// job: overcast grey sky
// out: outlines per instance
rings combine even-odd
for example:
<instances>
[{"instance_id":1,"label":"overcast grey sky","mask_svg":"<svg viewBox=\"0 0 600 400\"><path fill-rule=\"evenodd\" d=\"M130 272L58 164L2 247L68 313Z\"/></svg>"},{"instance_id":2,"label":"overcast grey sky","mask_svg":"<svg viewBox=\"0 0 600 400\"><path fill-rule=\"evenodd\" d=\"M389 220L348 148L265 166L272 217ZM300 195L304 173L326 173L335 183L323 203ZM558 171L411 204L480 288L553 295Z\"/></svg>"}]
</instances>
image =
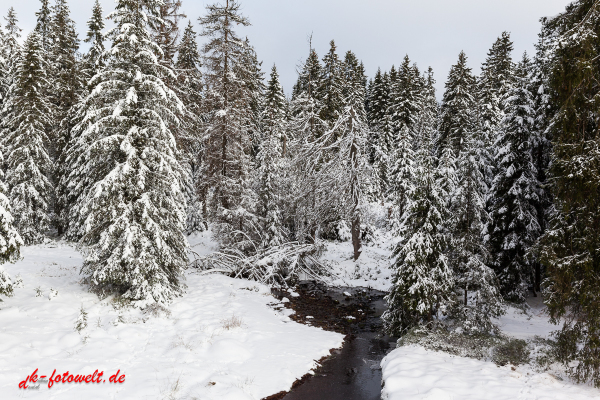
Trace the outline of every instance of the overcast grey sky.
<instances>
[{"instance_id":1,"label":"overcast grey sky","mask_svg":"<svg viewBox=\"0 0 600 400\"><path fill-rule=\"evenodd\" d=\"M557 15L572 0L240 0L244 13L254 25L239 31L249 37L263 63L263 70L268 73L274 62L277 66L287 95L296 80L296 67L308 54L308 36L313 33L313 45L321 58L328 49L330 40L335 39L340 57L348 50L353 50L363 61L371 78L379 67L386 70L393 64L398 65L406 53L423 70L432 65L436 76L439 99L451 64L456 62L459 52L463 49L469 58L470 66L477 72L494 40L505 30L510 32L515 43L515 58L519 59L525 50L532 54L539 29L539 17ZM0 11L4 16L8 7L13 6L17 12L21 27L28 33L35 25L35 13L40 7L40 0L0 0ZM90 15L93 0L70 0L69 4L81 38L85 36L86 22ZM204 13L205 5L215 2L210 0L182 0L184 11L193 22ZM101 0L105 13L113 10L114 0Z\"/></svg>"}]
</instances>

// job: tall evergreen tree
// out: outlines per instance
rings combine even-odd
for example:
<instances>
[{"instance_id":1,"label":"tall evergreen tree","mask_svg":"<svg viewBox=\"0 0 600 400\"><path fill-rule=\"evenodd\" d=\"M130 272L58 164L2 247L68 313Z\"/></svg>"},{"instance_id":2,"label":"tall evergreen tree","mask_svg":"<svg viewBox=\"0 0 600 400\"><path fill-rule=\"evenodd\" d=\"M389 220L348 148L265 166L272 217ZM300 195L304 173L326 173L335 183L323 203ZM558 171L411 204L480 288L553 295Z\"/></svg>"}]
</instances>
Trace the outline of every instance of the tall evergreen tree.
<instances>
[{"instance_id":1,"label":"tall evergreen tree","mask_svg":"<svg viewBox=\"0 0 600 400\"><path fill-rule=\"evenodd\" d=\"M392 287L386 298L388 309L383 316L385 331L395 335L402 335L412 327L431 324L440 308L445 308L451 304L453 281L453 275L446 256L447 238L441 227L447 216L447 210L436 183L437 181L436 163L432 150L434 138L425 136L418 151L417 161L411 180L412 184L408 194L408 205L400 226L400 235L403 239L399 242L394 251Z\"/></svg>"},{"instance_id":2,"label":"tall evergreen tree","mask_svg":"<svg viewBox=\"0 0 600 400\"><path fill-rule=\"evenodd\" d=\"M42 43L42 47L45 53L44 55L48 54L51 49L52 38L51 31L51 21L52 15L49 0L41 0L41 7L39 11L35 13L37 20L35 30L38 34Z\"/></svg>"},{"instance_id":3,"label":"tall evergreen tree","mask_svg":"<svg viewBox=\"0 0 600 400\"><path fill-rule=\"evenodd\" d=\"M7 189L3 181L4 175L0 168L0 295L10 296L13 291L13 286L10 277L2 267L3 263L16 261L20 256L20 248L24 243L13 225L14 220L8 198L6 197ZM0 165L4 163L1 151L0 154Z\"/></svg>"},{"instance_id":4,"label":"tall evergreen tree","mask_svg":"<svg viewBox=\"0 0 600 400\"><path fill-rule=\"evenodd\" d=\"M279 246L285 242L285 234L283 230L283 220L280 201L280 193L281 165L286 139L286 129L287 104L276 67L273 66L265 94L262 123L263 127L263 136L260 150L258 154L259 170L259 187L258 192L259 200L258 211L262 221L262 235L261 242L262 247Z\"/></svg>"},{"instance_id":5,"label":"tall evergreen tree","mask_svg":"<svg viewBox=\"0 0 600 400\"><path fill-rule=\"evenodd\" d=\"M390 88L389 77L387 73L382 74L379 70L373 82L369 101L370 105L369 107L370 141L370 160L377 172L378 176L378 191L381 199L386 198L390 190L391 178L394 157L393 152L395 145L393 134L392 119L390 114L388 113L390 101Z\"/></svg>"},{"instance_id":6,"label":"tall evergreen tree","mask_svg":"<svg viewBox=\"0 0 600 400\"><path fill-rule=\"evenodd\" d=\"M264 105L262 102L265 88L264 79L264 74L261 69L262 62L259 61L255 50L247 37L244 42L244 62L237 65L236 75L240 77L245 83L249 96L249 118L250 116L248 135L251 141L251 151L252 161L254 162L259 149L262 136L261 118Z\"/></svg>"},{"instance_id":7,"label":"tall evergreen tree","mask_svg":"<svg viewBox=\"0 0 600 400\"><path fill-rule=\"evenodd\" d=\"M409 200L409 193L413 184L412 180L415 167L415 163L411 130L405 125L397 136L399 136L394 155L391 173L391 179L388 195L393 204L392 224L401 223L406 212Z\"/></svg>"},{"instance_id":8,"label":"tall evergreen tree","mask_svg":"<svg viewBox=\"0 0 600 400\"><path fill-rule=\"evenodd\" d=\"M50 51L48 56L49 78L48 94L52 105L52 122L48 129L48 133L51 140L50 153L54 160L57 167L54 172L52 178L57 184L59 197L54 204L55 223L60 235L67 229L68 222L65 218L68 205L61 202L62 188L60 182L68 172L65 162L65 148L71 137L73 128L75 124L76 108L87 86L82 73L82 66L78 59L79 40L75 28L75 23L70 17L70 10L65 0L57 0L52 9L53 11L50 29L51 40Z\"/></svg>"},{"instance_id":9,"label":"tall evergreen tree","mask_svg":"<svg viewBox=\"0 0 600 400\"><path fill-rule=\"evenodd\" d=\"M529 90L529 60L525 54L519 66L515 85L509 92L505 105L505 113L499 137L496 142L497 151L495 163L499 170L494 180L490 196L492 220L488 231L492 252L492 265L499 279L501 292L505 299L516 302L522 302L526 299L528 286L532 281L532 260L530 249L540 235L540 227L538 222L536 205L539 200L537 174L532 158L533 98Z\"/></svg>"},{"instance_id":10,"label":"tall evergreen tree","mask_svg":"<svg viewBox=\"0 0 600 400\"><path fill-rule=\"evenodd\" d=\"M456 158L461 150L464 137L469 128L471 120L470 115L475 106L475 98L474 91L475 79L471 73L471 69L467 65L467 58L464 52L461 52L457 63L451 68L441 106L440 135L437 142L438 154L440 156L445 148L451 148Z\"/></svg>"},{"instance_id":11,"label":"tall evergreen tree","mask_svg":"<svg viewBox=\"0 0 600 400\"><path fill-rule=\"evenodd\" d=\"M552 204L552 195L548 172L550 164L552 146L551 139L550 121L552 116L550 110L550 94L551 90L550 79L552 60L556 42L555 33L549 29L547 19L542 19L542 27L536 47L536 54L532 66L530 90L534 97L534 123L532 137L532 148L534 164L537 170L537 178L540 185L539 194L540 198L537 209L538 219L542 234L544 234L548 226L548 220ZM534 290L540 292L545 268L537 259L534 265L535 270L534 277Z\"/></svg>"},{"instance_id":12,"label":"tall evergreen tree","mask_svg":"<svg viewBox=\"0 0 600 400\"><path fill-rule=\"evenodd\" d=\"M5 31L0 30L0 141L1 139L1 133L7 129L6 123L11 112L10 108L7 104L10 89L14 83L18 64L20 57L20 52L21 48L19 41L21 29L17 25L18 22L14 8L10 7L7 16L4 18L6 22Z\"/></svg>"},{"instance_id":13,"label":"tall evergreen tree","mask_svg":"<svg viewBox=\"0 0 600 400\"><path fill-rule=\"evenodd\" d=\"M416 117L421 89L419 72L416 66L411 65L408 55L406 55L398 71L397 79L390 81L390 108L387 113L391 114L395 138L398 138L400 133L406 128L412 133L412 130Z\"/></svg>"},{"instance_id":14,"label":"tall evergreen tree","mask_svg":"<svg viewBox=\"0 0 600 400\"><path fill-rule=\"evenodd\" d=\"M477 84L477 96L479 112L481 116L482 130L481 128L482 138L485 144L484 148L480 149L483 153L481 169L486 183L490 187L495 173L494 157L495 150L494 143L499 133L500 125L504 116L504 102L508 93L514 82L514 71L515 67L512 58L513 45L509 33L503 32L493 45L488 54L486 60L483 64L481 74Z\"/></svg>"},{"instance_id":15,"label":"tall evergreen tree","mask_svg":"<svg viewBox=\"0 0 600 400\"><path fill-rule=\"evenodd\" d=\"M43 50L41 40L36 31L27 37L16 72L15 82L12 86L5 109L11 110L7 115L6 128L3 134L3 149L5 149L7 168L6 180L9 190L9 197L14 210L15 226L26 244L40 243L49 227L49 217L50 205L53 195L53 186L49 178L53 168L53 164L47 150L48 138L45 133L47 124L49 124L50 105L46 96L48 83L46 77L47 66L43 58Z\"/></svg>"},{"instance_id":16,"label":"tall evergreen tree","mask_svg":"<svg viewBox=\"0 0 600 400\"><path fill-rule=\"evenodd\" d=\"M319 90L322 103L321 114L321 119L327 123L331 129L342 113L344 108L343 85L342 64L337 53L337 48L333 39L330 43L330 50L323 58L323 67Z\"/></svg>"},{"instance_id":17,"label":"tall evergreen tree","mask_svg":"<svg viewBox=\"0 0 600 400\"><path fill-rule=\"evenodd\" d=\"M190 21L184 32L178 48L178 55L175 68L177 78L176 91L185 107L176 138L185 163L189 169L192 187L187 190L188 196L188 211L187 232L190 233L207 229L206 213L206 193L202 191L202 150L203 152L201 133L203 126L203 87L200 56L196 39L196 34Z\"/></svg>"},{"instance_id":18,"label":"tall evergreen tree","mask_svg":"<svg viewBox=\"0 0 600 400\"><path fill-rule=\"evenodd\" d=\"M502 298L499 291L496 273L487 265L490 261L490 252L484 237L485 228L489 221L489 216L486 210L486 196L488 188L480 168L480 148L485 145L482 139L482 132L476 130L482 125L479 121L475 121L470 125L474 128L464 137L463 147L457 159L456 188L450 198L450 216L449 221L451 241L449 256L455 279L457 300L451 310L451 314L458 322L466 333L491 333L494 329L492 318L499 317L503 311ZM474 118L480 117L475 113Z\"/></svg>"},{"instance_id":19,"label":"tall evergreen tree","mask_svg":"<svg viewBox=\"0 0 600 400\"><path fill-rule=\"evenodd\" d=\"M292 130L307 140L313 141L322 136L327 129L326 123L320 118L322 105L319 89L321 85L322 71L322 66L315 50L311 48L307 59L299 73L298 81L294 86L290 108L292 120L291 122Z\"/></svg>"},{"instance_id":20,"label":"tall evergreen tree","mask_svg":"<svg viewBox=\"0 0 600 400\"><path fill-rule=\"evenodd\" d=\"M96 0L92 10L92 15L88 21L88 29L86 39L83 41L90 44L90 48L84 58L85 66L85 73L88 80L95 76L98 72L102 70L105 65L105 60L102 58L105 51L104 40L105 42L105 36L103 32L105 26L102 8L98 0Z\"/></svg>"},{"instance_id":21,"label":"tall evergreen tree","mask_svg":"<svg viewBox=\"0 0 600 400\"><path fill-rule=\"evenodd\" d=\"M438 137L437 131L439 115L439 106L436 98L435 89L435 81L432 68L430 66L423 78L424 83L417 107L415 119L412 130L413 132L413 145L415 149L419 149L422 141L424 137Z\"/></svg>"},{"instance_id":22,"label":"tall evergreen tree","mask_svg":"<svg viewBox=\"0 0 600 400\"><path fill-rule=\"evenodd\" d=\"M375 155L375 148L377 144L387 112L389 97L388 83L386 78L386 74L381 72L379 68L373 80L370 82L368 94L368 107L367 120L372 133L369 140L370 152L370 162L373 163Z\"/></svg>"},{"instance_id":23,"label":"tall evergreen tree","mask_svg":"<svg viewBox=\"0 0 600 400\"><path fill-rule=\"evenodd\" d=\"M119 0L111 17L117 25L110 34L114 38L107 67L93 79L94 89L88 98L85 118L80 122L82 133L69 156L75 158L70 180L85 187L74 208L84 222L85 232L81 242L90 246L82 270L93 290L103 293L116 292L142 306L154 303L166 303L182 291L181 272L187 262L187 242L184 235L186 202L181 188L184 172L178 160L174 136L168 129L172 121L165 121L162 116L169 115L174 119L183 105L160 78L166 74L156 57L158 46L152 40L149 28L158 21L158 1Z\"/></svg>"},{"instance_id":24,"label":"tall evergreen tree","mask_svg":"<svg viewBox=\"0 0 600 400\"><path fill-rule=\"evenodd\" d=\"M551 73L549 82L550 108L553 118L550 129L552 137L552 154L549 180L554 200L554 205L549 228L542 241L542 261L547 267L545 298L552 322L563 325L557 336L562 361L573 366L571 370L575 378L581 381L592 381L595 386L600 386L600 311L598 305L600 301L600 252L600 181L597 170L600 163L598 119L599 69L600 8L598 2L593 0L577 0L568 5L563 13L547 22L546 28L558 39L554 56L550 63Z\"/></svg>"},{"instance_id":25,"label":"tall evergreen tree","mask_svg":"<svg viewBox=\"0 0 600 400\"><path fill-rule=\"evenodd\" d=\"M204 172L203 183L212 190L210 203L215 224L215 232L223 246L232 246L241 251L248 252L254 250L251 225L253 227L256 217L254 212L255 196L250 184L250 135L252 111L251 106L252 94L245 79L251 74L248 56L247 42L238 37L234 29L237 25L248 26L249 22L240 12L240 5L234 0L229 0L224 4L207 5L207 15L199 19L203 29L201 35L209 38L203 49L204 58L206 90L207 126L204 144Z\"/></svg>"},{"instance_id":26,"label":"tall evergreen tree","mask_svg":"<svg viewBox=\"0 0 600 400\"><path fill-rule=\"evenodd\" d=\"M365 101L366 103L366 78L363 64L359 62L359 61L355 54L350 51L348 51L345 56L342 66L343 78L343 86L342 93L344 100L344 104L347 106L352 106L354 110L359 113L360 118L364 121L366 118Z\"/></svg>"}]
</instances>

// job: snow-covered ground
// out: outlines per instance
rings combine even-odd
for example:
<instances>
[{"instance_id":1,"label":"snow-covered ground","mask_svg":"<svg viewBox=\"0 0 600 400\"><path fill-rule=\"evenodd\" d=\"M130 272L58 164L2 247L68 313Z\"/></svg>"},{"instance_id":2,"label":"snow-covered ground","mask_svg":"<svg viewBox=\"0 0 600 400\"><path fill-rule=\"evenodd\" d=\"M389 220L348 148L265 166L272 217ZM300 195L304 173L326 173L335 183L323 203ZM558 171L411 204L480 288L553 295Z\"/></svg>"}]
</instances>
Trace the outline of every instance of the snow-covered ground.
<instances>
[{"instance_id":1,"label":"snow-covered ground","mask_svg":"<svg viewBox=\"0 0 600 400\"><path fill-rule=\"evenodd\" d=\"M331 283L338 286L365 287L369 287L377 290L386 291L390 288L392 279L390 265L391 245L391 238L383 237L379 245L371 244L365 244L362 248L362 253L356 263L353 258L353 248L351 243L347 242L330 242L326 244L327 250L323 256L323 260L329 262L336 277Z\"/></svg>"},{"instance_id":2,"label":"snow-covered ground","mask_svg":"<svg viewBox=\"0 0 600 400\"><path fill-rule=\"evenodd\" d=\"M173 399L256 400L290 388L293 382L311 370L318 359L329 354L329 349L341 346L343 335L295 323L268 305L276 301L267 287L218 275L204 276L191 272L186 276L187 294L175 301L166 312L158 310L156 315L144 314L138 310L122 309L109 298L101 301L81 285L79 271L83 257L71 246L64 243L51 243L44 245L23 248L23 261L4 267L14 279L19 274L23 283L16 288L14 297L5 298L0 306L0 399ZM17 385L37 369L37 376L66 373L89 375L96 370L105 372L99 383L56 383L49 390L47 382L42 384L38 390L21 390ZM87 326L78 333L75 329L82 307L87 314ZM199 238L192 248L200 253L210 251L206 238ZM124 384L109 383L109 377L118 371L126 376Z\"/></svg>"},{"instance_id":3,"label":"snow-covered ground","mask_svg":"<svg viewBox=\"0 0 600 400\"><path fill-rule=\"evenodd\" d=\"M494 363L456 356L441 352L430 351L418 346L404 346L394 350L382 361L383 377L385 383L382 395L383 400L584 400L600 398L600 390L584 385L578 385L571 382L557 370L540 373L530 365L514 367L509 365L498 368ZM526 312L513 308L508 308L507 313L496 322L504 334L519 339L528 340L536 336L547 338L557 327L549 323L539 298L530 300L531 309Z\"/></svg>"}]
</instances>

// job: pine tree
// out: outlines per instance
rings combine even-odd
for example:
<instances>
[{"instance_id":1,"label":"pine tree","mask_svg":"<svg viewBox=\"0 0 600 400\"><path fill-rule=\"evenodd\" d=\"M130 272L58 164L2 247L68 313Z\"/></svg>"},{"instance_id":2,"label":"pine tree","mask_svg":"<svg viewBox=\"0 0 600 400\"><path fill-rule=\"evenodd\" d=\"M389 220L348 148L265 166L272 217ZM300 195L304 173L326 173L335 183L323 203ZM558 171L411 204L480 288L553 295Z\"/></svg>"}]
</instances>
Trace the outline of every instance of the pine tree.
<instances>
[{"instance_id":1,"label":"pine tree","mask_svg":"<svg viewBox=\"0 0 600 400\"><path fill-rule=\"evenodd\" d=\"M203 49L204 55L207 115L207 127L205 139L203 183L212 190L210 202L215 233L223 246L236 248L244 252L253 251L255 237L252 228L256 219L254 211L255 195L250 184L250 135L252 111L251 106L252 94L245 79L252 73L248 55L247 42L238 37L234 30L236 25L248 26L249 22L240 12L240 5L234 0L228 0L225 5L217 4L207 6L207 15L199 19L203 29L201 35L209 38Z\"/></svg>"},{"instance_id":2,"label":"pine tree","mask_svg":"<svg viewBox=\"0 0 600 400\"><path fill-rule=\"evenodd\" d=\"M15 218L15 226L26 244L41 243L49 226L50 203L53 196L53 186L48 178L54 166L47 152L48 138L45 133L47 124L49 124L50 105L46 95L48 83L46 77L47 67L42 55L43 51L41 40L35 30L26 40L16 72L15 83L11 88L5 108L10 111L7 116L2 145L6 152L7 173L6 180L9 190L9 196Z\"/></svg>"},{"instance_id":3,"label":"pine tree","mask_svg":"<svg viewBox=\"0 0 600 400\"><path fill-rule=\"evenodd\" d=\"M383 122L386 116L389 98L388 84L386 78L386 74L383 74L379 68L373 80L370 83L368 94L368 108L367 119L372 133L370 137L369 143L371 151L370 154L370 162L373 163L375 156L375 148L379 140L380 132L384 124Z\"/></svg>"},{"instance_id":4,"label":"pine tree","mask_svg":"<svg viewBox=\"0 0 600 400\"><path fill-rule=\"evenodd\" d=\"M489 216L486 210L486 194L488 189L480 168L480 150L484 145L482 133L473 128L464 139L464 144L457 161L457 178L456 187L450 199L450 216L449 221L451 241L449 256L455 278L457 299L451 310L452 317L456 319L464 331L470 334L489 333L496 329L491 319L499 316L503 313L502 299L498 287L498 281L494 271L487 265L490 261L490 253L484 237L485 228L489 221ZM475 121L470 125L475 128L481 126L480 121ZM472 118L481 118L475 112Z\"/></svg>"},{"instance_id":5,"label":"pine tree","mask_svg":"<svg viewBox=\"0 0 600 400\"><path fill-rule=\"evenodd\" d=\"M503 32L493 45L488 54L486 60L483 64L481 75L477 83L477 99L481 116L483 141L485 145L481 150L483 158L481 168L486 184L490 187L495 174L494 155L495 149L494 145L504 114L504 102L508 93L514 82L514 65L511 55L513 48L509 33Z\"/></svg>"},{"instance_id":6,"label":"pine tree","mask_svg":"<svg viewBox=\"0 0 600 400\"><path fill-rule=\"evenodd\" d=\"M441 106L441 110L440 135L437 142L438 154L440 156L445 148L451 148L456 158L462 148L463 139L469 127L471 110L476 106L474 92L475 79L471 73L471 69L467 67L467 57L463 51L459 55L458 63L452 67L446 85L446 90L444 94Z\"/></svg>"},{"instance_id":7,"label":"pine tree","mask_svg":"<svg viewBox=\"0 0 600 400\"><path fill-rule=\"evenodd\" d=\"M256 156L259 150L262 134L261 117L264 106L262 102L265 88L264 81L264 74L261 69L262 63L259 61L255 50L247 37L244 42L244 47L245 53L244 58L245 62L238 64L236 74L244 81L249 94L249 107L250 117L248 135L252 143L251 150L252 161L256 162Z\"/></svg>"},{"instance_id":8,"label":"pine tree","mask_svg":"<svg viewBox=\"0 0 600 400\"><path fill-rule=\"evenodd\" d=\"M370 160L378 174L377 185L380 199L385 199L390 190L393 153L394 146L395 147L392 128L392 119L388 112L390 101L390 88L389 77L387 73L381 74L379 69L372 84L370 93L368 118L371 133L369 142L370 152Z\"/></svg>"},{"instance_id":9,"label":"pine tree","mask_svg":"<svg viewBox=\"0 0 600 400\"><path fill-rule=\"evenodd\" d=\"M258 208L262 223L262 241L261 246L265 248L282 245L285 241L285 234L283 230L283 219L281 210L279 185L280 185L282 157L284 152L287 104L276 67L273 66L265 94L264 107L262 122L264 131L258 158L260 165L258 170L259 178L259 204Z\"/></svg>"},{"instance_id":10,"label":"pine tree","mask_svg":"<svg viewBox=\"0 0 600 400\"><path fill-rule=\"evenodd\" d=\"M530 77L528 73L530 59L525 55L519 66L515 85L509 92L505 105L506 115L502 122L501 131L496 143L497 151L495 163L499 170L494 180L490 196L492 221L488 231L492 254L492 265L499 279L501 292L505 299L515 302L525 302L528 286L532 281L532 260L530 249L540 235L540 228L537 217L536 205L539 200L537 174L532 158L533 98L528 89Z\"/></svg>"},{"instance_id":11,"label":"pine tree","mask_svg":"<svg viewBox=\"0 0 600 400\"><path fill-rule=\"evenodd\" d=\"M390 82L390 108L388 112L392 117L392 121L395 137L399 137L400 133L406 128L412 132L412 128L415 121L420 95L421 89L419 72L416 66L411 66L409 57L405 56L404 60L398 71L397 78Z\"/></svg>"},{"instance_id":12,"label":"pine tree","mask_svg":"<svg viewBox=\"0 0 600 400\"><path fill-rule=\"evenodd\" d=\"M288 126L290 143L288 156L292 162L290 170L291 179L287 181L287 195L284 200L287 205L285 212L285 220L291 237L301 243L316 241L316 232L322 221L321 216L315 212L318 199L317 183L312 175L314 165L310 165L310 161L321 162L317 157L306 159L302 162L293 162L302 159L302 155L318 143L328 130L327 123L321 119L320 112L322 105L318 90L322 74L320 62L316 52L311 47L307 60L300 70L298 80L294 87L293 96L290 105L290 113L291 117ZM315 153L310 153L312 157Z\"/></svg>"},{"instance_id":13,"label":"pine tree","mask_svg":"<svg viewBox=\"0 0 600 400\"><path fill-rule=\"evenodd\" d=\"M13 286L10 277L2 267L3 263L16 261L20 256L20 249L23 245L23 241L14 227L13 224L14 219L11 213L11 209L8 198L6 196L7 188L3 182L4 174L0 168L0 295L10 296L13 291ZM1 151L0 153L0 165L4 163Z\"/></svg>"},{"instance_id":14,"label":"pine tree","mask_svg":"<svg viewBox=\"0 0 600 400\"><path fill-rule=\"evenodd\" d=\"M161 79L166 73L156 58L158 47L152 40L149 28L157 22L159 1L119 0L110 18L115 21L116 27L109 33L114 39L106 69L92 80L94 89L86 102L86 114L79 127L82 132L68 157L76 159L70 180L84 187L74 208L84 222L85 232L81 242L90 247L82 271L93 290L102 293L116 292L141 307L154 303L166 303L182 291L181 272L187 263L187 243L184 235L186 202L180 185L185 173L179 162L173 134L167 129L173 121L165 121L162 116L170 114L174 120L183 105Z\"/></svg>"},{"instance_id":15,"label":"pine tree","mask_svg":"<svg viewBox=\"0 0 600 400\"><path fill-rule=\"evenodd\" d=\"M6 122L11 111L8 105L8 98L11 87L14 83L17 68L20 57L21 48L19 41L21 29L17 25L17 18L14 10L11 6L6 17L4 17L6 24L5 28L6 32L0 31L0 134L7 129Z\"/></svg>"},{"instance_id":16,"label":"pine tree","mask_svg":"<svg viewBox=\"0 0 600 400\"><path fill-rule=\"evenodd\" d=\"M537 178L540 185L539 192L540 201L537 208L538 220L542 235L546 232L548 225L548 219L552 205L552 196L548 173L552 149L550 123L551 118L550 107L550 78L552 59L556 42L555 33L548 29L548 23L546 19L542 19L542 28L536 48L536 54L532 66L530 85L529 89L534 97L534 123L532 135L532 147L533 159L537 172ZM534 277L534 293L541 291L541 285L544 274L545 267L537 259L534 265L535 270Z\"/></svg>"},{"instance_id":17,"label":"pine tree","mask_svg":"<svg viewBox=\"0 0 600 400\"><path fill-rule=\"evenodd\" d=\"M57 0L52 9L53 13L50 28L51 43L48 58L49 73L48 78L49 82L48 93L52 106L51 125L48 132L51 142L50 153L54 160L57 167L53 174L52 178L57 184L59 196L54 205L54 211L58 233L62 234L67 228L69 222L65 218L65 212L68 205L61 202L61 187L60 182L64 175L69 172L65 168L65 148L71 137L76 115L76 107L84 93L87 84L83 78L81 65L77 55L79 44L74 22L70 17L70 10L65 0Z\"/></svg>"},{"instance_id":18,"label":"pine tree","mask_svg":"<svg viewBox=\"0 0 600 400\"><path fill-rule=\"evenodd\" d=\"M318 56L315 50L311 48L308 57L299 74L298 80L294 87L292 97L292 101L290 106L292 119L291 124L292 130L310 142L320 138L327 129L326 122L321 119L321 110L323 106L321 100L319 89L321 87L322 69Z\"/></svg>"},{"instance_id":19,"label":"pine tree","mask_svg":"<svg viewBox=\"0 0 600 400\"><path fill-rule=\"evenodd\" d=\"M353 108L359 115L362 120L366 120L366 112L365 108L366 96L366 78L363 64L359 62L355 54L350 51L348 51L345 56L342 66L343 76L343 86L342 93L345 105L354 107Z\"/></svg>"},{"instance_id":20,"label":"pine tree","mask_svg":"<svg viewBox=\"0 0 600 400\"><path fill-rule=\"evenodd\" d=\"M342 113L344 108L343 85L342 65L337 53L337 48L333 39L330 43L330 50L323 58L323 65L321 81L318 89L320 98L322 102L321 115L321 119L327 123L331 129Z\"/></svg>"},{"instance_id":21,"label":"pine tree","mask_svg":"<svg viewBox=\"0 0 600 400\"><path fill-rule=\"evenodd\" d=\"M88 29L86 39L83 41L90 44L90 48L84 58L85 67L84 67L86 78L89 80L104 68L105 64L103 57L105 50L104 42L105 38L103 31L105 27L102 8L98 0L96 0L92 10L92 15L88 21Z\"/></svg>"},{"instance_id":22,"label":"pine tree","mask_svg":"<svg viewBox=\"0 0 600 400\"><path fill-rule=\"evenodd\" d=\"M419 149L422 141L424 137L438 137L437 131L439 115L439 107L435 93L435 81L432 68L430 66L427 72L423 79L424 83L415 114L415 120L413 124L413 148Z\"/></svg>"},{"instance_id":23,"label":"pine tree","mask_svg":"<svg viewBox=\"0 0 600 400\"><path fill-rule=\"evenodd\" d=\"M35 30L38 34L40 38L43 51L45 56L51 49L52 38L51 31L51 20L52 16L51 9L49 4L49 0L41 0L41 7L39 11L35 13L37 20Z\"/></svg>"},{"instance_id":24,"label":"pine tree","mask_svg":"<svg viewBox=\"0 0 600 400\"><path fill-rule=\"evenodd\" d=\"M178 48L178 55L175 67L175 71L177 76L176 89L178 95L185 107L178 130L178 146L190 171L192 187L188 188L188 211L187 230L188 234L198 231L203 231L207 229L206 193L202 191L202 141L200 133L203 127L203 88L202 75L200 70L201 61L196 40L196 34L190 21L184 32Z\"/></svg>"},{"instance_id":25,"label":"pine tree","mask_svg":"<svg viewBox=\"0 0 600 400\"><path fill-rule=\"evenodd\" d=\"M451 296L453 284L453 275L446 256L447 238L441 227L447 216L447 210L436 183L437 175L433 153L433 138L425 136L419 149L409 192L407 209L401 222L399 234L402 239L395 248L394 253L392 287L386 298L388 309L383 316L385 331L391 334L401 336L412 327L431 324L438 311L445 309L451 304Z\"/></svg>"},{"instance_id":26,"label":"pine tree","mask_svg":"<svg viewBox=\"0 0 600 400\"><path fill-rule=\"evenodd\" d=\"M399 134L399 140L396 146L394 157L394 163L391 172L391 182L389 186L390 190L388 195L394 205L392 217L392 226L401 222L407 209L412 182L415 165L411 131L408 126L404 126Z\"/></svg>"},{"instance_id":27,"label":"pine tree","mask_svg":"<svg viewBox=\"0 0 600 400\"><path fill-rule=\"evenodd\" d=\"M554 204L549 227L541 242L542 263L547 266L545 298L552 322L563 325L557 333L560 359L567 365L573 365L571 371L575 379L584 382L590 381L600 388L600 316L598 312L600 278L600 181L597 168L600 164L598 120L598 106L595 100L599 94L598 79L600 72L597 61L600 29L600 5L595 0L578 0L567 6L565 12L547 22L546 28L556 37L555 52L549 64L551 70L548 91L550 98L548 110L553 119L550 128L552 140L552 154L549 180L554 200Z\"/></svg>"}]
</instances>

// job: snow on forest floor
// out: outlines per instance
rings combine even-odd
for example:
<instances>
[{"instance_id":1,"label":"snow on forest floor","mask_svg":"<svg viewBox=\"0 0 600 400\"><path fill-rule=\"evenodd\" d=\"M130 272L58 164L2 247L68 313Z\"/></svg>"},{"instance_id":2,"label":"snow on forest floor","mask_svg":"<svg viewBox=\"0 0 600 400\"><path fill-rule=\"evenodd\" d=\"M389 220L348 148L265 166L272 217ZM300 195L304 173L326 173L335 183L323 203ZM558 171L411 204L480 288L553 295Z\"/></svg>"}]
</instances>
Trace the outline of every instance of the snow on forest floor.
<instances>
[{"instance_id":1,"label":"snow on forest floor","mask_svg":"<svg viewBox=\"0 0 600 400\"><path fill-rule=\"evenodd\" d=\"M290 388L293 382L315 367L315 361L329 354L329 349L342 346L343 335L295 323L268 305L275 302L267 287L218 275L199 275L190 271L186 276L187 294L175 300L167 311L158 311L156 315L144 314L138 310L121 308L110 298L101 301L80 284L81 255L70 244L50 242L44 245L27 247L22 250L23 261L4 266L13 279L19 274L23 283L16 288L14 296L0 303L0 397L4 399L175 399L256 400ZM19 390L18 384L38 368L37 376L50 376L55 368L58 374L93 374L95 370L104 371L101 383L56 383L50 390L45 382L36 390ZM192 248L201 254L211 251L208 239L200 237ZM74 329L82 307L87 313L87 326L79 333ZM118 370L126 376L123 384L111 384L108 378Z\"/></svg>"},{"instance_id":2,"label":"snow on forest floor","mask_svg":"<svg viewBox=\"0 0 600 400\"><path fill-rule=\"evenodd\" d=\"M385 383L382 395L383 400L568 400L600 399L600 391L587 385L575 384L568 379L558 365L545 372L541 372L531 365L523 365L515 367L510 365L499 367L494 363L427 350L421 347L411 345L397 348L382 361L383 377ZM551 332L557 330L557 326L550 324L540 297L528 300L530 307L525 311L509 306L506 314L496 321L504 334L517 339L527 340L536 337L548 338Z\"/></svg>"},{"instance_id":3,"label":"snow on forest floor","mask_svg":"<svg viewBox=\"0 0 600 400\"><path fill-rule=\"evenodd\" d=\"M338 286L365 287L383 291L388 291L391 285L392 273L390 266L391 244L389 238L383 238L380 245L372 244L364 244L362 248L362 253L356 263L353 258L353 245L349 242L326 242L327 251L323 254L323 260L329 262L332 266L335 277L331 284Z\"/></svg>"}]
</instances>

